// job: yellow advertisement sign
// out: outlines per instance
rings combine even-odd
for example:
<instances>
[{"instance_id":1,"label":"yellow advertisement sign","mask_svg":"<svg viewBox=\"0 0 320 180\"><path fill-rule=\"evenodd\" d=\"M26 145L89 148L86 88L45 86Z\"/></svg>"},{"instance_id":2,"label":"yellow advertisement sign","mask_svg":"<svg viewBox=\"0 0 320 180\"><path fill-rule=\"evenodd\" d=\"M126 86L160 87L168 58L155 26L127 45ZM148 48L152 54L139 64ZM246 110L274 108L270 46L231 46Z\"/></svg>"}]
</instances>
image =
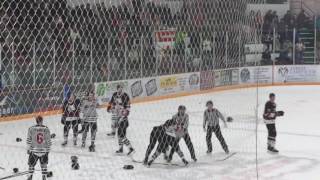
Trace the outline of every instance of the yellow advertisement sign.
<instances>
[{"instance_id":1,"label":"yellow advertisement sign","mask_svg":"<svg viewBox=\"0 0 320 180\"><path fill-rule=\"evenodd\" d=\"M178 84L177 79L176 77L163 77L165 78L161 78L160 81L160 88L164 89L168 88L172 88L177 87Z\"/></svg>"}]
</instances>

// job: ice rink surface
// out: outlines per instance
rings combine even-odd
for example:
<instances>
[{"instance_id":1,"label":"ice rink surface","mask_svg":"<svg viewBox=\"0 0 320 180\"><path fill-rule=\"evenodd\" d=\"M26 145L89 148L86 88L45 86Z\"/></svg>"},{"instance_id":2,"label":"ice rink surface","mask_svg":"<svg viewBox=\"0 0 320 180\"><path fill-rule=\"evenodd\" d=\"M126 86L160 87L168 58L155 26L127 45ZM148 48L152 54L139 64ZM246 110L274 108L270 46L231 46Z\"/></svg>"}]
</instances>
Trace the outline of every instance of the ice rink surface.
<instances>
[{"instance_id":1,"label":"ice rink surface","mask_svg":"<svg viewBox=\"0 0 320 180\"><path fill-rule=\"evenodd\" d=\"M251 88L204 94L145 103L133 104L129 118L130 125L128 131L128 137L137 152L132 157L115 155L119 143L116 138L107 137L106 133L110 130L110 116L105 109L99 109L99 115L98 130L95 153L90 153L87 148L73 147L70 133L68 146L64 148L60 145L62 141L62 126L60 122L60 116L45 117L45 123L57 136L53 141L52 151L49 156L49 171L53 172L52 180L175 180L253 180L257 178L256 167L256 154L257 158L259 179L264 180L320 180L320 86L288 86L283 87ZM142 160L149 141L149 135L153 126L160 125L175 113L179 104L185 104L190 117L189 131L195 148L198 162L185 167L155 164L148 168L138 163L133 163L131 158ZM18 167L21 172L27 170L26 136L28 127L34 124L34 120L23 120L23 121L0 123L0 164L5 170L0 170L0 177L12 174L12 168ZM210 155L206 154L205 134L202 128L202 116L206 101L212 99L215 106L227 116L233 116L234 122L228 124L228 128L222 128L222 132L231 151L237 154L224 161L219 161L226 156L223 152L221 146L213 135L213 142L214 152ZM277 94L277 109L285 111L285 116L277 119L277 148L281 152L277 155L269 154L266 150L267 132L262 120L263 107L271 91ZM71 162L70 157L74 155L79 156L80 170L71 170ZM187 159L191 161L189 152L183 140L179 143ZM256 132L256 108L257 96L259 101L258 112L258 128ZM128 164L134 165L134 170L125 170L121 167ZM175 155L172 162L182 164L181 160ZM40 172L35 172L34 180L40 179ZM159 156L156 162L164 162L163 157ZM21 137L23 142L16 142L16 137ZM26 179L26 175L12 179ZM78 142L80 145L81 134ZM41 169L37 164L36 168ZM256 145L256 136L258 141Z\"/></svg>"}]
</instances>

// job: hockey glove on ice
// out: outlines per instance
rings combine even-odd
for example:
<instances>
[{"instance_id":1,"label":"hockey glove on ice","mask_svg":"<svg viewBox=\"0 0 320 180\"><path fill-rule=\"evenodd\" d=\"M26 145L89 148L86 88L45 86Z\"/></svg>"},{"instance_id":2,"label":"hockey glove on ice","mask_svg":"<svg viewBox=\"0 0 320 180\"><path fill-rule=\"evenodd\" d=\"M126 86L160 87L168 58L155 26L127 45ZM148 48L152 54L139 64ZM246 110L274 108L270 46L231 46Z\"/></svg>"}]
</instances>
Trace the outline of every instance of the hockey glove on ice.
<instances>
[{"instance_id":1,"label":"hockey glove on ice","mask_svg":"<svg viewBox=\"0 0 320 180\"><path fill-rule=\"evenodd\" d=\"M284 111L277 111L276 114L276 116L284 116Z\"/></svg>"}]
</instances>

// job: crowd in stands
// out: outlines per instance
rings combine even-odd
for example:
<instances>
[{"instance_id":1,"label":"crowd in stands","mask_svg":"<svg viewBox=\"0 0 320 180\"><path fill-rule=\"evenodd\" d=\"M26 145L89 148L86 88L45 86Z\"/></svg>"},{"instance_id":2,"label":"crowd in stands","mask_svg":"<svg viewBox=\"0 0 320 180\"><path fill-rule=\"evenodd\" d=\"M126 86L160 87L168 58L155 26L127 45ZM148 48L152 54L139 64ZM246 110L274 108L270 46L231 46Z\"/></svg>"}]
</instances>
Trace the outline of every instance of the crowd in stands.
<instances>
[{"instance_id":1,"label":"crowd in stands","mask_svg":"<svg viewBox=\"0 0 320 180\"><path fill-rule=\"evenodd\" d=\"M41 1L33 0L27 1L13 0L0 2L0 42L3 48L2 52L3 54L4 63L9 62L12 58L18 61L18 66L25 66L30 63L35 56L39 60L40 64L51 63L54 57L57 64L61 63L60 68L67 67L61 64L71 62L72 58L76 57L77 62L86 61L84 57L91 57L95 58L95 64L100 72L107 75L111 71L119 73L120 69L123 69L125 58L125 51L130 55L127 65L131 74L136 68L137 64L152 73L157 60L155 54L155 50L153 32L157 30L173 28L180 29L190 34L190 45L197 45L196 28L201 22L201 18L196 18L202 13L195 13L187 7L183 7L177 12L173 13L171 9L165 5L157 5L151 2L145 2L142 0L133 0L130 6L123 4L116 6L112 6L103 3L94 5L90 4L83 4L72 7L68 4L66 0L45 0ZM139 49L143 49L144 64L140 64L134 61L142 62L139 57ZM159 66L168 69L168 62L161 61ZM111 58L108 60L100 60L107 57ZM116 77L121 78L125 78L121 75ZM104 80L109 79L105 75ZM96 50L92 53L90 49ZM19 69L16 71L20 72L23 70ZM131 78L129 73L127 78ZM90 63L83 63L87 65Z\"/></svg>"},{"instance_id":2,"label":"crowd in stands","mask_svg":"<svg viewBox=\"0 0 320 180\"><path fill-rule=\"evenodd\" d=\"M304 64L304 56L303 56L305 48L306 48L304 42L301 40L300 35L301 32L312 32L314 29L314 24L313 19L307 16L303 9L296 17L289 9L283 17L279 17L276 11L268 10L264 16L263 16L259 10L255 15L257 26L261 26L262 30L261 34L262 40L261 40L266 46L265 52L262 54L263 64L272 64L271 57L271 53L274 52L279 53L279 57L277 59L278 64L293 64L293 44L295 44L295 64ZM295 42L292 41L295 39Z\"/></svg>"},{"instance_id":3,"label":"crowd in stands","mask_svg":"<svg viewBox=\"0 0 320 180\"><path fill-rule=\"evenodd\" d=\"M32 71L32 60L37 58L37 68L43 68L45 72L52 67L53 58L58 71L63 71L71 68L72 61L81 76L83 69L92 68L88 62L93 59L94 63L94 72L100 73L94 78L101 78L94 81L103 81L154 75L155 71L158 74L178 73L195 70L195 68L206 67L213 68L213 51L216 55L215 60L223 61L228 58L239 59L239 44L233 42L239 35L230 33L228 38L226 36L224 31L218 31L214 39L211 27L214 21L219 22L226 26L231 26L233 21L228 17L221 17L222 13L218 14L216 20L210 18L216 11L211 7L204 8L207 13L197 9L196 5L183 5L174 12L166 5L161 5L141 0L132 0L131 5L123 4L112 6L103 3L97 4L84 4L72 6L65 0L33 0L27 1L15 0L7 1L0 2L0 41L2 48L1 57L7 71L16 71L18 76L29 78L24 81L33 81L24 73L28 70ZM280 52L279 60L288 63L293 59L289 56L292 51L293 28L299 30L313 26L311 20L303 11L296 17L289 11L282 17L278 17L277 12L269 10L264 16L259 12L253 14L253 21L257 24L257 29L261 28L262 41L268 47L263 57L269 64L270 60L270 53L275 49ZM170 29L171 27L177 30L177 39L181 38L183 43L176 41L174 50L164 49L160 58L156 51L156 45L154 41L154 32L161 29ZM297 62L303 62L304 44L296 34L296 55ZM273 36L277 37L279 47L273 47ZM183 39L187 33L189 44L185 44ZM230 55L226 57L225 53L227 48ZM12 60L18 62L12 67ZM227 38L230 43L225 45ZM222 3L221 8L227 8ZM205 63L199 65L199 60ZM228 3L233 5L233 0ZM240 64L235 60L237 66Z\"/></svg>"}]
</instances>

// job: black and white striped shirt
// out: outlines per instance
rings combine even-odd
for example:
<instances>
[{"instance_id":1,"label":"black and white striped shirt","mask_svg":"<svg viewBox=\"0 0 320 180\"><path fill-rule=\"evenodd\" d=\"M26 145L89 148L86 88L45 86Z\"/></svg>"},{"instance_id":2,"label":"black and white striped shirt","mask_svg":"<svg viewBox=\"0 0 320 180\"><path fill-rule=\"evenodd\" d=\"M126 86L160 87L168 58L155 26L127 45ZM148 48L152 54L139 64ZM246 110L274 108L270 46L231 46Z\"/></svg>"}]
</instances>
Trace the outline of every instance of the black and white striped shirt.
<instances>
[{"instance_id":1,"label":"black and white striped shirt","mask_svg":"<svg viewBox=\"0 0 320 180\"><path fill-rule=\"evenodd\" d=\"M220 111L216 109L212 109L212 110L207 109L204 111L203 122L203 128L205 128L207 126L215 126L219 125L219 119L223 120L225 123L225 119L224 117Z\"/></svg>"},{"instance_id":2,"label":"black and white striped shirt","mask_svg":"<svg viewBox=\"0 0 320 180\"><path fill-rule=\"evenodd\" d=\"M87 99L83 101L82 106L82 110L83 118L85 122L96 122L98 118L97 108L98 106L97 102L94 98L94 100L89 100Z\"/></svg>"}]
</instances>

